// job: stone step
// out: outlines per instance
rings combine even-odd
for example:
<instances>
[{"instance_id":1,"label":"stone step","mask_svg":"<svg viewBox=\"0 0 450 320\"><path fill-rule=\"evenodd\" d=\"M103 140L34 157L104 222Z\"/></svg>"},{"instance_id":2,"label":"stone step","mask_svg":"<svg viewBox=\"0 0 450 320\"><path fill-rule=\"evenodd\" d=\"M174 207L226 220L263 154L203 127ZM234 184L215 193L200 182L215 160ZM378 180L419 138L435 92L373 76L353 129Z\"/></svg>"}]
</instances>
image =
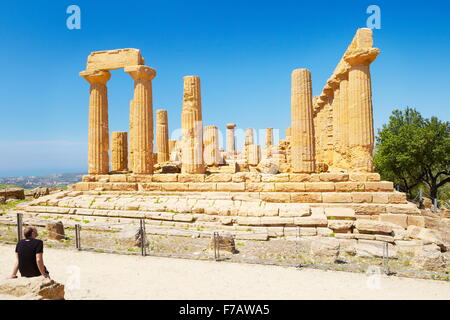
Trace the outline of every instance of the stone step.
<instances>
[{"instance_id":1,"label":"stone step","mask_svg":"<svg viewBox=\"0 0 450 320\"><path fill-rule=\"evenodd\" d=\"M260 182L142 182L138 183L132 182L80 182L72 186L74 191L136 191L149 192L153 191L168 192L187 192L191 191L206 192L251 192L288 194L292 192L305 193L316 192L394 192L393 182L385 181L374 181L358 182L354 181L346 182L326 182L322 181L316 182L298 182L276 181L264 181Z\"/></svg>"}]
</instances>

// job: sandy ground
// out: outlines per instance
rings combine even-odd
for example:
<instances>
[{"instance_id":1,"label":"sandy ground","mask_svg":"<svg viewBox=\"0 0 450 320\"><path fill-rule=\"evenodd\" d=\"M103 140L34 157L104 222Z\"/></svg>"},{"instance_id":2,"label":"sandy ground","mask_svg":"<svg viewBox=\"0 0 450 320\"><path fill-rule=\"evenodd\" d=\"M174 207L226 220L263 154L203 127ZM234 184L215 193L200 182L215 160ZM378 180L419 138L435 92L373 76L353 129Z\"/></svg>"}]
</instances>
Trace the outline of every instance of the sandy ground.
<instances>
[{"instance_id":1,"label":"sandy ground","mask_svg":"<svg viewBox=\"0 0 450 320\"><path fill-rule=\"evenodd\" d=\"M46 248L44 256L45 263L51 273L53 279L66 284L66 298L71 299L267 299L444 299L450 299L450 282L381 276L370 276L365 274L290 268L284 267L166 258L131 256ZM14 256L14 246L0 245L0 279L8 276L12 268Z\"/></svg>"}]
</instances>

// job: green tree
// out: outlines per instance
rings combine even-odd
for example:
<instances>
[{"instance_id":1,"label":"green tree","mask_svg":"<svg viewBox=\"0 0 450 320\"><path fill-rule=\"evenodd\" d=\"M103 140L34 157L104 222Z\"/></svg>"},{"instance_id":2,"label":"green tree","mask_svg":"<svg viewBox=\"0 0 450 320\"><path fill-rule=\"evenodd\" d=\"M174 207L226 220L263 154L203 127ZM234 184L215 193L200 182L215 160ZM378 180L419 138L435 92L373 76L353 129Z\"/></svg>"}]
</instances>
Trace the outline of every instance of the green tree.
<instances>
[{"instance_id":1,"label":"green tree","mask_svg":"<svg viewBox=\"0 0 450 320\"><path fill-rule=\"evenodd\" d=\"M430 198L437 198L439 189L450 182L450 122L443 122L435 117L429 119L423 118L419 112L412 108L407 107L404 111L394 109L388 124L383 125L376 138L376 144L374 160L376 169L384 179L389 180L400 186L401 190L412 196L413 189L421 184L429 187Z\"/></svg>"}]
</instances>

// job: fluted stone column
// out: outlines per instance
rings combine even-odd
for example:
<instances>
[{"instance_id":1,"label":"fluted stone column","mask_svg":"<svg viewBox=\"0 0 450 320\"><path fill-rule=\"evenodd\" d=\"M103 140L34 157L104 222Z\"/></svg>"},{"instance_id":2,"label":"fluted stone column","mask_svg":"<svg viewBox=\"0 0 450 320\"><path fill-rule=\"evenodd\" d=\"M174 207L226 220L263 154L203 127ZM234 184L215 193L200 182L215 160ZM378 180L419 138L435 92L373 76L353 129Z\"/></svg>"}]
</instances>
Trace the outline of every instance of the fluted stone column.
<instances>
[{"instance_id":1,"label":"fluted stone column","mask_svg":"<svg viewBox=\"0 0 450 320\"><path fill-rule=\"evenodd\" d=\"M169 161L170 155L169 149L168 130L168 120L167 111L161 109L156 111L156 141L157 163L161 163Z\"/></svg>"},{"instance_id":2,"label":"fluted stone column","mask_svg":"<svg viewBox=\"0 0 450 320\"><path fill-rule=\"evenodd\" d=\"M112 160L111 163L112 171L128 171L128 149L127 132L112 132L111 155Z\"/></svg>"},{"instance_id":3,"label":"fluted stone column","mask_svg":"<svg viewBox=\"0 0 450 320\"><path fill-rule=\"evenodd\" d=\"M340 82L340 92L339 96L340 100L340 107L341 115L339 121L339 127L341 128L340 133L340 141L341 153L348 153L349 137L349 120L348 95L348 75L342 78Z\"/></svg>"},{"instance_id":4,"label":"fluted stone column","mask_svg":"<svg viewBox=\"0 0 450 320\"><path fill-rule=\"evenodd\" d=\"M169 140L168 143L169 149L169 153L172 153L173 152L177 142L177 140Z\"/></svg>"},{"instance_id":5,"label":"fluted stone column","mask_svg":"<svg viewBox=\"0 0 450 320\"><path fill-rule=\"evenodd\" d=\"M226 125L227 129L227 149L228 155L232 157L233 156L236 154L235 143L235 135L234 131L236 126L236 124L228 124Z\"/></svg>"},{"instance_id":6,"label":"fluted stone column","mask_svg":"<svg viewBox=\"0 0 450 320\"><path fill-rule=\"evenodd\" d=\"M220 161L219 142L218 128L215 126L205 126L204 135L204 161L206 165L211 166L215 166L219 165Z\"/></svg>"},{"instance_id":7,"label":"fluted stone column","mask_svg":"<svg viewBox=\"0 0 450 320\"><path fill-rule=\"evenodd\" d=\"M351 152L351 166L353 171L369 172L373 172L373 160L372 155L374 147L374 135L372 107L372 97L370 72L368 64L359 64L354 66L349 70L348 91L348 112L349 116L348 120L349 136L349 145Z\"/></svg>"},{"instance_id":8,"label":"fluted stone column","mask_svg":"<svg viewBox=\"0 0 450 320\"><path fill-rule=\"evenodd\" d=\"M253 128L247 128L246 131L246 135L244 143L244 150L245 160L246 158L248 163L249 157L249 146L254 144L254 133Z\"/></svg>"},{"instance_id":9,"label":"fluted stone column","mask_svg":"<svg viewBox=\"0 0 450 320\"><path fill-rule=\"evenodd\" d=\"M148 66L139 65L137 66L129 66L124 69L134 80L134 97L131 103L130 120L132 124L132 130L130 130L130 138L133 158L132 163L133 167L129 168L136 174L153 174L153 116L152 93L152 85L151 80L156 76L156 71Z\"/></svg>"},{"instance_id":10,"label":"fluted stone column","mask_svg":"<svg viewBox=\"0 0 450 320\"><path fill-rule=\"evenodd\" d=\"M88 128L88 174L107 174L109 171L109 158L108 154L109 148L108 110L107 88L106 84L110 77L110 72L106 71L84 71L79 74L90 83L89 121Z\"/></svg>"},{"instance_id":11,"label":"fluted stone column","mask_svg":"<svg viewBox=\"0 0 450 320\"><path fill-rule=\"evenodd\" d=\"M265 155L267 158L271 157L273 144L273 128L266 128L266 136L265 151Z\"/></svg>"},{"instance_id":12,"label":"fluted stone column","mask_svg":"<svg viewBox=\"0 0 450 320\"><path fill-rule=\"evenodd\" d=\"M310 173L315 171L314 130L313 119L312 96L312 90L311 75L309 71L305 69L297 69L292 72L291 103L291 145L292 167L293 172L298 173Z\"/></svg>"},{"instance_id":13,"label":"fluted stone column","mask_svg":"<svg viewBox=\"0 0 450 320\"><path fill-rule=\"evenodd\" d=\"M248 164L253 166L257 166L259 164L260 160L260 146L255 144L250 144L252 145L248 145Z\"/></svg>"},{"instance_id":14,"label":"fluted stone column","mask_svg":"<svg viewBox=\"0 0 450 320\"><path fill-rule=\"evenodd\" d=\"M203 137L201 95L200 80L199 76L184 76L184 92L182 106L182 113L181 117L182 123L182 173L191 174L205 173L205 169L203 159Z\"/></svg>"}]
</instances>

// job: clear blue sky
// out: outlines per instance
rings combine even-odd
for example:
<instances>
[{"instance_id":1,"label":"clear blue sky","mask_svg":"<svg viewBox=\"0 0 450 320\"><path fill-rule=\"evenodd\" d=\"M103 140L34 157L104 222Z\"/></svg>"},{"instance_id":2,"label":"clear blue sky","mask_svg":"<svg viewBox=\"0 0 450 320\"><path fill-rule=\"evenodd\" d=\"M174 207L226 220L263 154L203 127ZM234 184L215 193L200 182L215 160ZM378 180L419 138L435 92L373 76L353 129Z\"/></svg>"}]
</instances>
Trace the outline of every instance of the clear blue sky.
<instances>
[{"instance_id":1,"label":"clear blue sky","mask_svg":"<svg viewBox=\"0 0 450 320\"><path fill-rule=\"evenodd\" d=\"M199 75L202 82L203 116L205 125L217 125L222 131L227 122L236 122L240 128L281 128L281 138L290 121L290 74L294 68L307 68L312 71L314 95L318 95L358 28L366 26L368 5L375 4L381 8L381 30L374 30L374 45L382 50L372 67L374 114L375 128L381 128L394 108L415 107L426 117L437 116L443 120L449 121L450 59L450 5L448 0L410 1L247 1L243 0L211 1L164 1L1 1L0 22L2 75L0 82L0 176L7 176L73 172L85 172L87 164L88 83L77 74L85 68L87 55L93 51L121 48L140 48L148 65L158 70L153 83L154 109L163 108L169 111L170 131L179 128L182 92L182 76ZM129 101L132 97L132 79L121 70L115 70L108 84L109 98L110 131L128 131ZM66 25L66 9L71 3L81 7L81 30L67 30Z\"/></svg>"}]
</instances>

